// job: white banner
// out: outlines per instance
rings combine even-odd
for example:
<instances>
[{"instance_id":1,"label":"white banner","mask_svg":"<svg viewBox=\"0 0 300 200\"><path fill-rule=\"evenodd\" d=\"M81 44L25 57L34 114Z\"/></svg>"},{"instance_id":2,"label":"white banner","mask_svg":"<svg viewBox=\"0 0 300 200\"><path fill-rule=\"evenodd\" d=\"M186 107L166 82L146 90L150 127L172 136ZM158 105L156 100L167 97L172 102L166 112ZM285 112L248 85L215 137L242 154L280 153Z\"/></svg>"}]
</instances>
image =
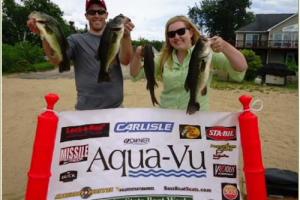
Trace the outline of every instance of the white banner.
<instances>
[{"instance_id":1,"label":"white banner","mask_svg":"<svg viewBox=\"0 0 300 200\"><path fill-rule=\"evenodd\" d=\"M52 174L49 186L48 199L73 199L79 200L86 199L149 200L155 199L178 200L236 200L241 199L239 184L239 154L240 138L238 122L239 113L201 112L188 116L185 111L151 108L120 108L89 111L63 112L59 114L59 122L52 165Z\"/></svg>"}]
</instances>

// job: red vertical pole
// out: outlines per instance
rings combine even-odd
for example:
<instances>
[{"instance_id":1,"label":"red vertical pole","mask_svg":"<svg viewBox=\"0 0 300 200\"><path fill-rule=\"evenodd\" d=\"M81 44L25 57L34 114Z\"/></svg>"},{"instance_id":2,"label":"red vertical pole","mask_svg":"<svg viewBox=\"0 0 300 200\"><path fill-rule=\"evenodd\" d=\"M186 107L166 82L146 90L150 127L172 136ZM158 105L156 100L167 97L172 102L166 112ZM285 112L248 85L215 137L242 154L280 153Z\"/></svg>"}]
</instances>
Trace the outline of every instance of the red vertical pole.
<instances>
[{"instance_id":1,"label":"red vertical pole","mask_svg":"<svg viewBox=\"0 0 300 200\"><path fill-rule=\"evenodd\" d=\"M26 200L47 200L48 187L51 174L51 165L53 153L55 142L56 133L58 122L58 116L53 112L54 104L59 100L59 96L55 94L49 94L45 96L47 104L47 110L39 115L38 118L36 133L33 149L31 164L30 169L28 173L28 179L26 195Z\"/></svg>"},{"instance_id":2,"label":"red vertical pole","mask_svg":"<svg viewBox=\"0 0 300 200\"><path fill-rule=\"evenodd\" d=\"M263 165L262 156L260 137L259 133L258 120L257 116L253 114L250 110L250 104L253 98L250 96L243 95L239 99L243 105L244 111L239 117L240 130L241 134L241 141L243 154L244 166L244 171L246 183L247 195L247 200L267 200L266 184L265 179L265 170Z\"/></svg>"}]
</instances>

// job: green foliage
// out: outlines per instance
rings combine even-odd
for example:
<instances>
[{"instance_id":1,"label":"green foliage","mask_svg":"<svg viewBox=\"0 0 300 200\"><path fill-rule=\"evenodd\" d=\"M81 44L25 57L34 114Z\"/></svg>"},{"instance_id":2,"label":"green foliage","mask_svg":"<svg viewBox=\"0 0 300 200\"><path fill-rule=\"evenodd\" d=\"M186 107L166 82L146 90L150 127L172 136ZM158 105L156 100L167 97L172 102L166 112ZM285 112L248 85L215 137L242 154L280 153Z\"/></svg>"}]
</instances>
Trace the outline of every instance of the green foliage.
<instances>
[{"instance_id":1,"label":"green foliage","mask_svg":"<svg viewBox=\"0 0 300 200\"><path fill-rule=\"evenodd\" d=\"M298 65L294 59L288 59L286 62L287 65L289 70L296 72L298 72Z\"/></svg>"},{"instance_id":2,"label":"green foliage","mask_svg":"<svg viewBox=\"0 0 300 200\"><path fill-rule=\"evenodd\" d=\"M161 47L162 49L163 42L161 41L154 40L150 41L146 39L142 38L138 39L140 40L134 40L132 43L134 47L146 45L144 44L150 44L158 51L160 51Z\"/></svg>"},{"instance_id":3,"label":"green foliage","mask_svg":"<svg viewBox=\"0 0 300 200\"><path fill-rule=\"evenodd\" d=\"M50 70L55 68L55 65L52 64L48 62L40 62L42 63L37 63L32 65L34 69L34 71L45 71Z\"/></svg>"},{"instance_id":4,"label":"green foliage","mask_svg":"<svg viewBox=\"0 0 300 200\"><path fill-rule=\"evenodd\" d=\"M3 73L23 72L32 71L36 71L36 70L33 64L36 63L43 62L45 61L44 54L42 48L36 46L31 43L27 42L19 42L14 45L4 44L2 46L2 69Z\"/></svg>"},{"instance_id":5,"label":"green foliage","mask_svg":"<svg viewBox=\"0 0 300 200\"><path fill-rule=\"evenodd\" d=\"M57 20L61 27L66 37L67 36L76 31L72 23L66 22L62 17L63 13L57 5L53 3L49 0L21 0L22 4L18 4L13 0L4 0L2 5L3 9L3 21L2 23L4 28L3 31L3 43L10 44L12 45L18 42L25 41L25 40L29 41L34 44L40 44L40 39L36 36L30 32L27 26L28 15L34 10L42 12L52 16Z\"/></svg>"},{"instance_id":6,"label":"green foliage","mask_svg":"<svg viewBox=\"0 0 300 200\"><path fill-rule=\"evenodd\" d=\"M241 51L244 56L245 56L248 66L248 68L245 76L245 80L251 81L255 79L257 75L257 70L262 67L262 62L260 56L256 55L254 51L252 50L245 49L241 50Z\"/></svg>"},{"instance_id":7,"label":"green foliage","mask_svg":"<svg viewBox=\"0 0 300 200\"><path fill-rule=\"evenodd\" d=\"M272 91L291 92L298 92L298 85L297 83L287 84L285 87L272 85L260 85L256 84L252 81L244 81L241 83L225 81L223 81L213 78L210 87L214 89L221 90L241 90L250 92L257 91L268 94L268 93Z\"/></svg>"},{"instance_id":8,"label":"green foliage","mask_svg":"<svg viewBox=\"0 0 300 200\"><path fill-rule=\"evenodd\" d=\"M197 2L193 7L189 8L188 15L193 21L195 23L203 29L202 32L208 32L210 36L218 35L227 41L231 43L235 42L235 31L241 27L248 24L254 20L254 14L250 12L247 12L246 8L250 8L251 4L251 0L202 0L197 6Z\"/></svg>"}]
</instances>

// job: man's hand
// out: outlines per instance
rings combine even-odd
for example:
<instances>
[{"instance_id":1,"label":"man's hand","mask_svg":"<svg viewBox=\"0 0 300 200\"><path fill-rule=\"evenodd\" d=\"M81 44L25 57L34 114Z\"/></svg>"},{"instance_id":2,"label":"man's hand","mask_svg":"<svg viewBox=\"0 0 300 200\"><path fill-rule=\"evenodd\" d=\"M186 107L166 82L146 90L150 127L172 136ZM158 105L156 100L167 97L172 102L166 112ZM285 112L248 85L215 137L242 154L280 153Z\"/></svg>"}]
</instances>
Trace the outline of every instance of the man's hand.
<instances>
[{"instance_id":1,"label":"man's hand","mask_svg":"<svg viewBox=\"0 0 300 200\"><path fill-rule=\"evenodd\" d=\"M125 28L124 37L123 35L124 38L129 37L130 37L130 32L134 29L135 25L133 24L129 18L128 17L128 21L124 24Z\"/></svg>"}]
</instances>

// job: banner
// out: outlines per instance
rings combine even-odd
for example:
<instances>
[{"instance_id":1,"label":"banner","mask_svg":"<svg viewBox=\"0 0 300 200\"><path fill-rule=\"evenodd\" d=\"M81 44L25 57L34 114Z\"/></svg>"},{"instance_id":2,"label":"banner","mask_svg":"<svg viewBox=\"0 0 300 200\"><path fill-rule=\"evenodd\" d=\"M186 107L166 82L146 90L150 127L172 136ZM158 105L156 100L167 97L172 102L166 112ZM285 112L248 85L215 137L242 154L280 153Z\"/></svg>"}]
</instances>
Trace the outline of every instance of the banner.
<instances>
[{"instance_id":1,"label":"banner","mask_svg":"<svg viewBox=\"0 0 300 200\"><path fill-rule=\"evenodd\" d=\"M94 199L116 199L121 200L130 199L202 200L235 200L242 199L239 184L239 162L240 134L238 119L240 113L208 112L198 112L192 115L187 115L185 111L150 108L119 108L99 110L64 112L60 113L51 171L52 175L50 181L47 199Z\"/></svg>"}]
</instances>

